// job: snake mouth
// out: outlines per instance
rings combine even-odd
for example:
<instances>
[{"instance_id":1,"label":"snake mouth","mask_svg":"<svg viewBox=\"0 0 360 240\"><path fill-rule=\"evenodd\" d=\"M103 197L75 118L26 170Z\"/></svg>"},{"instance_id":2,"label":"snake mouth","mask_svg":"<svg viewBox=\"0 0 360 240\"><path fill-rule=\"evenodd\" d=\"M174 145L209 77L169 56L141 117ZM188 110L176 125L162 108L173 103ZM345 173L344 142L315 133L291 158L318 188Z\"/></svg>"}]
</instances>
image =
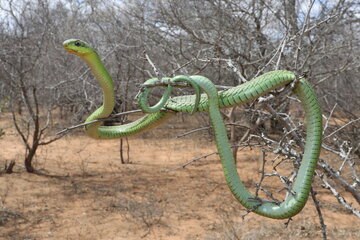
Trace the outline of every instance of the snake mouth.
<instances>
[{"instance_id":1,"label":"snake mouth","mask_svg":"<svg viewBox=\"0 0 360 240\"><path fill-rule=\"evenodd\" d=\"M65 50L72 54L76 55L80 57L86 57L84 56L88 55L88 53L73 49L66 46L64 46Z\"/></svg>"},{"instance_id":2,"label":"snake mouth","mask_svg":"<svg viewBox=\"0 0 360 240\"><path fill-rule=\"evenodd\" d=\"M79 52L74 50L70 48L65 47L65 50L72 54L79 55Z\"/></svg>"}]
</instances>

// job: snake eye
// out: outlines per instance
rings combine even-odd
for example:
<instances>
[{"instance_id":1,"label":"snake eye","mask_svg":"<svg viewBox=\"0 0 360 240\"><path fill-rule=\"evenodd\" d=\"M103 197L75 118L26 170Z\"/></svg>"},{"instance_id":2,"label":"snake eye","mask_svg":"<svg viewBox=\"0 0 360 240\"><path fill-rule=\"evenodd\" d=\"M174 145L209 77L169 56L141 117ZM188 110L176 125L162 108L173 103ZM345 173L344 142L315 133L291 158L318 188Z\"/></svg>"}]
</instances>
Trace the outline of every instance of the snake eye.
<instances>
[{"instance_id":1,"label":"snake eye","mask_svg":"<svg viewBox=\"0 0 360 240\"><path fill-rule=\"evenodd\" d=\"M77 40L74 44L76 45L74 46L80 47L81 45L82 44L78 41Z\"/></svg>"}]
</instances>

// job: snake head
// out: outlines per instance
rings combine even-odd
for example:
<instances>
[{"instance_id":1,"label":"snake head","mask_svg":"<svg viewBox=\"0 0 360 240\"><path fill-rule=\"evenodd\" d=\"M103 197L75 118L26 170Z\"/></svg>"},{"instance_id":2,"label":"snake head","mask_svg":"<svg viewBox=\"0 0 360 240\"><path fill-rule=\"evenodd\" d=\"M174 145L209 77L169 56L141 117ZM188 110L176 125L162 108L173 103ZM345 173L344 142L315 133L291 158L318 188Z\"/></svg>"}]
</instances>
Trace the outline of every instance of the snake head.
<instances>
[{"instance_id":1,"label":"snake head","mask_svg":"<svg viewBox=\"0 0 360 240\"><path fill-rule=\"evenodd\" d=\"M84 41L77 39L69 39L63 42L63 44L64 48L70 53L77 55L81 57L84 57L90 54L95 51L89 46L89 44Z\"/></svg>"}]
</instances>

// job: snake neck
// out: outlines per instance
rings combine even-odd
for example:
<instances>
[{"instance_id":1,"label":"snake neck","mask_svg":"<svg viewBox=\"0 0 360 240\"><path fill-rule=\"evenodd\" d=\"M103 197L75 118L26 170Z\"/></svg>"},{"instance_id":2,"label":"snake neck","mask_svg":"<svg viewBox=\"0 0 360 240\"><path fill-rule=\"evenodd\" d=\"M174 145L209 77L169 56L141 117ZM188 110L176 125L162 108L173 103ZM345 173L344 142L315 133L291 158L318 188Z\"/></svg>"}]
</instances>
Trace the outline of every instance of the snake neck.
<instances>
[{"instance_id":1,"label":"snake neck","mask_svg":"<svg viewBox=\"0 0 360 240\"><path fill-rule=\"evenodd\" d=\"M101 111L96 111L98 116L92 116L93 114L90 116L98 118L102 118L106 117L110 115L113 109L115 104L114 91L114 85L112 79L110 75L107 71L100 58L96 52L93 52L93 53L84 57L85 62L86 62L91 69L99 83L102 89L103 95L103 103L101 107L97 110L101 109Z\"/></svg>"},{"instance_id":2,"label":"snake neck","mask_svg":"<svg viewBox=\"0 0 360 240\"><path fill-rule=\"evenodd\" d=\"M85 122L89 122L101 118L105 118L109 116L112 112L115 104L114 89L114 85L112 79L110 75L107 71L100 58L96 52L90 54L82 57L91 69L102 89L103 97L103 105L99 108L88 117ZM88 125L85 129L85 132L91 137L98 138L99 135L98 128L103 123L99 122L97 123Z\"/></svg>"}]
</instances>

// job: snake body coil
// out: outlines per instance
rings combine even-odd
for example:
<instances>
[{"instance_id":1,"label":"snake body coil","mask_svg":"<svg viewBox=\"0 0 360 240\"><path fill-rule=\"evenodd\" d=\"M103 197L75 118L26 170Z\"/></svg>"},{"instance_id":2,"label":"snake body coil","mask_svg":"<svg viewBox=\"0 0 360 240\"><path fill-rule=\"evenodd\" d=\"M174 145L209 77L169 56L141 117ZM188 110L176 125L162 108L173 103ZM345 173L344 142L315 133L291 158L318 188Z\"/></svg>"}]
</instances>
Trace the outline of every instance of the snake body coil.
<instances>
[{"instance_id":1,"label":"snake body coil","mask_svg":"<svg viewBox=\"0 0 360 240\"><path fill-rule=\"evenodd\" d=\"M305 110L307 126L307 136L303 158L291 191L281 204L263 201L251 194L245 187L239 177L228 140L225 126L222 118L219 109L247 103L273 90L281 87L295 80L295 75L288 71L274 71L265 74L246 83L227 90L218 92L210 80L201 76L178 76L168 81L185 81L197 88L203 89L205 93L200 95L199 91L194 95L176 97L168 99L171 90L169 86L165 95L159 103L153 107L149 107L146 99L149 92L147 88L139 97L139 102L149 114L133 122L119 126L101 126L102 122L91 124L85 127L86 134L94 138L118 138L133 135L159 125L177 112L188 112L209 111L210 118L214 129L216 142L223 168L227 184L235 197L243 206L252 211L264 216L277 219L289 218L297 214L305 206L309 193L314 172L320 152L322 133L322 123L321 110L316 95L306 79L301 79L296 83L293 91L301 101ZM87 118L86 123L96 119L108 117L112 112L114 105L114 99L113 82L96 52L86 43L80 40L72 39L63 42L66 50L81 57L89 65L100 84L103 90L103 105ZM159 110L162 108L173 110L174 112ZM153 78L150 82L157 81Z\"/></svg>"}]
</instances>

